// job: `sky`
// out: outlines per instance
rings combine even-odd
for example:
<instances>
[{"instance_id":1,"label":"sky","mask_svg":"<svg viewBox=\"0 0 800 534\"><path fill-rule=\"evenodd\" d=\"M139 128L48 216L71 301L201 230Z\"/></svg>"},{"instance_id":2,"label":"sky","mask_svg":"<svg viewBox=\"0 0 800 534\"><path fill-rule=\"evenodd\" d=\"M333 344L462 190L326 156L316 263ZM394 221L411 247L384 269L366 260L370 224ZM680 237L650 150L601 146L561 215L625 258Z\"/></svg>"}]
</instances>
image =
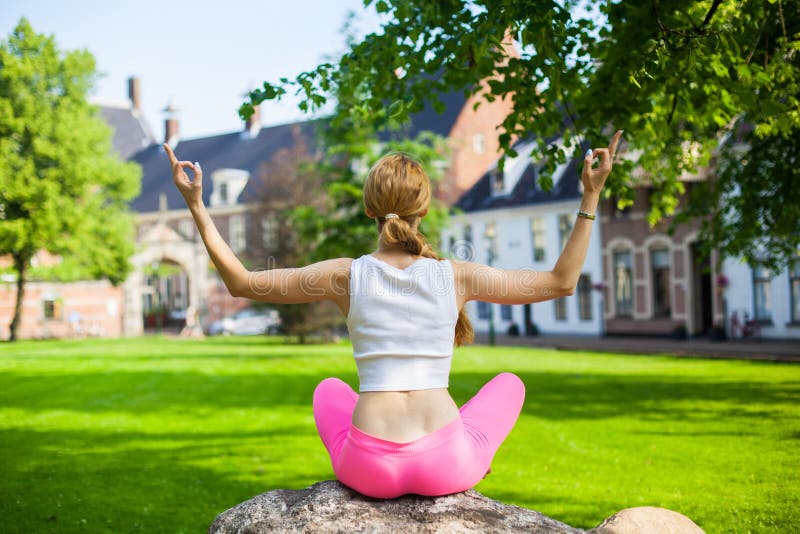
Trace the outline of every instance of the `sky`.
<instances>
[{"instance_id":1,"label":"sky","mask_svg":"<svg viewBox=\"0 0 800 534\"><path fill-rule=\"evenodd\" d=\"M243 126L236 112L247 91L267 80L276 81L311 69L331 56L338 57L345 49L341 29L350 11L356 13L355 28L358 36L377 30L380 20L372 8L364 9L362 0L229 0L222 2L155 0L0 0L0 39L5 40L22 16L27 17L36 32L54 35L59 48L63 50L86 48L92 53L102 74L92 95L99 102L124 103L128 98L128 77L139 76L144 114L159 141L163 135L164 108L171 101L179 110L180 136L185 139L238 130ZM265 103L262 107L262 124L278 124L309 118L296 107L296 99L286 99L278 103Z\"/></svg>"}]
</instances>

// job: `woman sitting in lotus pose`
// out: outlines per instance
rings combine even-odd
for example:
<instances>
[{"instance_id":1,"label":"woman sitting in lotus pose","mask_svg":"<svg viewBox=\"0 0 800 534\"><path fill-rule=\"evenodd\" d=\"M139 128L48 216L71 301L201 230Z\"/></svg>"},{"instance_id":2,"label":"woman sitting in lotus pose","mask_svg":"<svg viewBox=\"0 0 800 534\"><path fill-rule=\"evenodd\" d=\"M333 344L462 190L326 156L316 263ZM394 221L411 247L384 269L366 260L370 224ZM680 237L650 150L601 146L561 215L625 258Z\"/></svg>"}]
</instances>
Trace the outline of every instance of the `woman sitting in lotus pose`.
<instances>
[{"instance_id":1,"label":"woman sitting in lotus pose","mask_svg":"<svg viewBox=\"0 0 800 534\"><path fill-rule=\"evenodd\" d=\"M438 258L417 229L426 214L431 196L431 183L420 164L405 154L387 154L372 167L364 188L365 213L377 223L378 249L360 257L330 259L299 268L251 272L246 270L219 234L202 201L202 171L199 164L178 160L168 145L164 145L171 162L174 179L192 214L208 251L232 296L274 303L304 303L320 300L333 300L346 318L360 381L358 394L336 377L323 380L314 391L313 412L320 437L330 456L335 475L342 483L367 496L387 499L410 493L433 496L465 491L477 484L488 471L494 455L515 424L526 394L522 380L510 373L499 374L483 386L472 399L459 408L447 391L453 347L471 342L474 334L464 309L465 302L475 300L511 305L538 302L573 294L587 253L594 213L622 131L616 133L608 147L586 152L582 176L584 191L573 232L552 271L506 270L473 263ZM600 161L596 168L591 167L596 156ZM184 171L193 170L193 181Z\"/></svg>"}]
</instances>

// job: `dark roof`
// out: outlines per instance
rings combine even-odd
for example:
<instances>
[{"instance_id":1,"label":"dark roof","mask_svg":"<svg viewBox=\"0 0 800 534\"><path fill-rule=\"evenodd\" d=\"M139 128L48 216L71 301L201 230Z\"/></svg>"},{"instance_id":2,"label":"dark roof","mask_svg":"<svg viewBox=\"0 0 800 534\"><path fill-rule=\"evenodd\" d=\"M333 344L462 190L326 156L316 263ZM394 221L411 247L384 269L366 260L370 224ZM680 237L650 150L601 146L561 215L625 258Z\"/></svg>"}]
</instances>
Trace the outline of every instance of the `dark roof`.
<instances>
[{"instance_id":1,"label":"dark roof","mask_svg":"<svg viewBox=\"0 0 800 534\"><path fill-rule=\"evenodd\" d=\"M131 107L100 105L99 110L102 117L113 129L112 145L122 159L128 159L137 152L156 141L139 111L135 111Z\"/></svg>"},{"instance_id":2,"label":"dark roof","mask_svg":"<svg viewBox=\"0 0 800 534\"><path fill-rule=\"evenodd\" d=\"M249 171L251 178L236 202L245 202L258 198L258 178L261 164L270 161L277 150L291 147L295 141L293 130L299 127L299 132L306 140L311 151L317 144L316 130L324 124L326 119L318 119L309 121L262 128L256 137L249 138L240 131L214 136L180 141L174 151L180 160L199 161L203 168L204 179L203 190L204 202L208 205L212 187L211 176L216 169L229 168ZM130 204L134 211L149 212L158 210L160 193L166 193L168 209L183 207L184 202L173 182L165 154L160 144L150 144L145 148L134 152L130 160L142 166L142 182L141 195ZM378 136L383 141L393 138L413 138L423 131L430 131L445 137L449 135L466 101L466 97L463 92L453 91L439 96L445 108L438 114L428 102L422 111L413 114L408 124L398 132L384 132ZM109 115L116 121L119 117Z\"/></svg>"},{"instance_id":3,"label":"dark roof","mask_svg":"<svg viewBox=\"0 0 800 534\"><path fill-rule=\"evenodd\" d=\"M388 132L384 131L379 134L379 139L383 141L399 138L416 138L422 131L429 131L444 137L448 137L467 100L467 98L462 91L452 91L438 95L444 107L443 113L437 113L429 102L425 103L423 110L411 115L409 122L397 132Z\"/></svg>"},{"instance_id":4,"label":"dark roof","mask_svg":"<svg viewBox=\"0 0 800 534\"><path fill-rule=\"evenodd\" d=\"M307 141L310 151L315 145L315 132L321 121L309 121L261 128L256 137L250 137L242 131L213 136L180 141L174 149L179 160L199 161L203 168L203 201L208 206L212 188L211 176L214 171L225 168L241 169L250 172L250 180L237 201L242 202L256 198L257 183L261 164L269 161L279 149L292 147L295 142L295 129ZM139 212L158 211L160 193L166 193L168 209L177 209L185 206L184 200L174 185L166 154L160 144L153 144L135 154L131 160L142 166L142 184L141 193L131 204L132 209Z\"/></svg>"},{"instance_id":5,"label":"dark roof","mask_svg":"<svg viewBox=\"0 0 800 534\"><path fill-rule=\"evenodd\" d=\"M494 167L486 172L476 183L459 198L453 207L466 212L470 212L538 204L580 198L581 194L579 187L580 179L579 174L581 159L575 158L569 162L560 177L554 177L554 185L550 191L543 191L537 182L538 176L537 166L531 162L526 167L518 181L510 193L501 195L493 195L491 189L491 177ZM517 147L531 140L519 141L513 146Z\"/></svg>"}]
</instances>

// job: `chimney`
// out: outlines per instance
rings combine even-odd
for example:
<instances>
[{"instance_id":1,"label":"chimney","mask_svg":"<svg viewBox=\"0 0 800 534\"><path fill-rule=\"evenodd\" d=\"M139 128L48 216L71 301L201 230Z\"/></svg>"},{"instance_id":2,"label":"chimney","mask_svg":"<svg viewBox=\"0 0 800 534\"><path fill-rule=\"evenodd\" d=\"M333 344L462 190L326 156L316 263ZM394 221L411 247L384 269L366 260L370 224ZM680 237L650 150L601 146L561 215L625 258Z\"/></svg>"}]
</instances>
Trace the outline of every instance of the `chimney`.
<instances>
[{"instance_id":1,"label":"chimney","mask_svg":"<svg viewBox=\"0 0 800 534\"><path fill-rule=\"evenodd\" d=\"M174 147L178 140L179 136L178 109L170 101L167 106L167 107L162 110L165 114L165 131L164 142Z\"/></svg>"},{"instance_id":2,"label":"chimney","mask_svg":"<svg viewBox=\"0 0 800 534\"><path fill-rule=\"evenodd\" d=\"M261 125L260 108L262 106L258 105L254 107L254 112L251 117L246 120L245 125L245 130L253 134L257 134L260 129Z\"/></svg>"},{"instance_id":3,"label":"chimney","mask_svg":"<svg viewBox=\"0 0 800 534\"><path fill-rule=\"evenodd\" d=\"M241 135L245 138L252 138L258 135L261 125L261 116L260 105L254 106L254 111L250 118L245 121L244 130ZM239 96L250 99L249 98L253 91L253 89ZM250 86L255 88L255 86L251 81Z\"/></svg>"},{"instance_id":4,"label":"chimney","mask_svg":"<svg viewBox=\"0 0 800 534\"><path fill-rule=\"evenodd\" d=\"M129 98L131 102L132 108L137 111L141 111L140 81L138 77L134 76L128 79L128 90Z\"/></svg>"}]
</instances>

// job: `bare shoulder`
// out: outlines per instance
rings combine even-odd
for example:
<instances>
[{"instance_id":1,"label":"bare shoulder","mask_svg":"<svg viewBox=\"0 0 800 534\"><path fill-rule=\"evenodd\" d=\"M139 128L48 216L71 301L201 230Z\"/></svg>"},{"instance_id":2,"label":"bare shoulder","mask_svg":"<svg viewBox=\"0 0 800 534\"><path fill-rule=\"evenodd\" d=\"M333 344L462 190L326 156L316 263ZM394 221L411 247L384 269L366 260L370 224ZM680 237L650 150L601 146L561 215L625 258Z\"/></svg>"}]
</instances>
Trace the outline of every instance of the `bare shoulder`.
<instances>
[{"instance_id":1,"label":"bare shoulder","mask_svg":"<svg viewBox=\"0 0 800 534\"><path fill-rule=\"evenodd\" d=\"M313 268L330 277L337 280L345 279L349 279L349 275L351 264L354 259L342 257L342 258L327 259L310 265L306 268Z\"/></svg>"},{"instance_id":2,"label":"bare shoulder","mask_svg":"<svg viewBox=\"0 0 800 534\"><path fill-rule=\"evenodd\" d=\"M452 266L454 278L457 284L461 285L463 290L464 285L472 281L477 274L491 268L485 265L478 263L451 259L450 262Z\"/></svg>"},{"instance_id":3,"label":"bare shoulder","mask_svg":"<svg viewBox=\"0 0 800 534\"><path fill-rule=\"evenodd\" d=\"M483 264L473 262L450 259L450 261L453 267L454 275L457 277L467 278L477 272L479 272L491 268Z\"/></svg>"},{"instance_id":4,"label":"bare shoulder","mask_svg":"<svg viewBox=\"0 0 800 534\"><path fill-rule=\"evenodd\" d=\"M328 270L349 269L350 265L353 260L352 258L340 257L342 258L337 258L322 260L316 263L312 264Z\"/></svg>"}]
</instances>

